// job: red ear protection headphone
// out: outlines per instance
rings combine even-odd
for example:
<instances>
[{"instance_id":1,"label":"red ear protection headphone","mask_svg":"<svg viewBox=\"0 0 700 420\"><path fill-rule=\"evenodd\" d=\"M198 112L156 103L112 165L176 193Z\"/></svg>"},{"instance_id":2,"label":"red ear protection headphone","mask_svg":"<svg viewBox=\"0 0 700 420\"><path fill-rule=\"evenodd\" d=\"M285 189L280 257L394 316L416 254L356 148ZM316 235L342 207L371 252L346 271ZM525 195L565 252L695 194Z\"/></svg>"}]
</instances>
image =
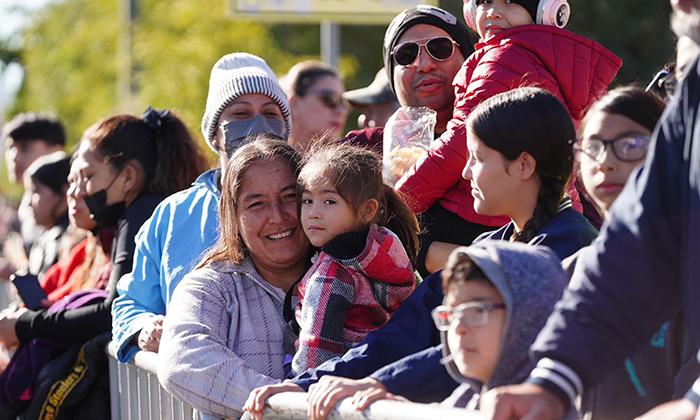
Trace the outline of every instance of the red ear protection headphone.
<instances>
[{"instance_id":1,"label":"red ear protection headphone","mask_svg":"<svg viewBox=\"0 0 700 420\"><path fill-rule=\"evenodd\" d=\"M563 28L568 22L570 14L570 7L567 0L539 0L537 11L537 19L534 20L536 24L548 25ZM463 11L466 23L472 29L476 31L476 0L464 0Z\"/></svg>"}]
</instances>

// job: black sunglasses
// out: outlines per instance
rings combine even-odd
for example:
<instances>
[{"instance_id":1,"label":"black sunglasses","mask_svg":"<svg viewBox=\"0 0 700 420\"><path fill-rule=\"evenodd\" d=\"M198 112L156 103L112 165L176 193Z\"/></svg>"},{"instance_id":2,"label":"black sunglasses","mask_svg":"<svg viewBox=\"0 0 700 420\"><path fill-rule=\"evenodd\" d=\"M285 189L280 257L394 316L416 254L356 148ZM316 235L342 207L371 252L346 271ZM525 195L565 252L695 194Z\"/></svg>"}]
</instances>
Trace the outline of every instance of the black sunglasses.
<instances>
[{"instance_id":1,"label":"black sunglasses","mask_svg":"<svg viewBox=\"0 0 700 420\"><path fill-rule=\"evenodd\" d=\"M322 104L327 107L333 110L340 108L345 109L349 109L350 105L344 97L336 92L331 90L308 90L304 96L307 94L313 94L318 96Z\"/></svg>"},{"instance_id":2,"label":"black sunglasses","mask_svg":"<svg viewBox=\"0 0 700 420\"><path fill-rule=\"evenodd\" d=\"M411 41L402 43L395 47L392 52L393 57L399 65L405 66L409 66L415 62L419 55L421 46L425 47L425 49L432 58L439 61L445 61L452 57L455 45L460 46L455 41L448 37L441 36L432 38L422 42Z\"/></svg>"}]
</instances>

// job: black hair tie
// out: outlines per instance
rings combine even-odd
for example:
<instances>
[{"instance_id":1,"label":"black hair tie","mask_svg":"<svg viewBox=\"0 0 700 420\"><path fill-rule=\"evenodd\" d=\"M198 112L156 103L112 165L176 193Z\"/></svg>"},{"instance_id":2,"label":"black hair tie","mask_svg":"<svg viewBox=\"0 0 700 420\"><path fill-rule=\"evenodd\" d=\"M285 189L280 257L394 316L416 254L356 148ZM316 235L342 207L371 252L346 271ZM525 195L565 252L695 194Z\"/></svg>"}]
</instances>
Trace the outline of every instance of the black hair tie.
<instances>
[{"instance_id":1,"label":"black hair tie","mask_svg":"<svg viewBox=\"0 0 700 420\"><path fill-rule=\"evenodd\" d=\"M157 110L149 106L145 112L141 115L141 119L152 131L158 132L161 128L164 122L166 122L173 117L169 109L165 109L161 110Z\"/></svg>"}]
</instances>

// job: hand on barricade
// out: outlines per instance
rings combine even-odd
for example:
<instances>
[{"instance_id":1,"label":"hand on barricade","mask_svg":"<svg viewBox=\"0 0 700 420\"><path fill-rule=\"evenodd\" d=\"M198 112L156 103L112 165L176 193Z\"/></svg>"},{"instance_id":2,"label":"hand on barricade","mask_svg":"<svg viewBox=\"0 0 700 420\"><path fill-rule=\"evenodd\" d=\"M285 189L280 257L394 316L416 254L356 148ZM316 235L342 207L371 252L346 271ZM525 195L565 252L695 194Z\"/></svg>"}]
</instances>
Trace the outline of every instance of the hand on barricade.
<instances>
[{"instance_id":1,"label":"hand on barricade","mask_svg":"<svg viewBox=\"0 0 700 420\"><path fill-rule=\"evenodd\" d=\"M308 415L310 420L325 420L328 415L339 401L345 398L353 396L358 392L372 388L384 387L380 382L372 378L367 378L356 380L332 376L322 376L317 383L310 386L308 395L309 409Z\"/></svg>"},{"instance_id":2,"label":"hand on barricade","mask_svg":"<svg viewBox=\"0 0 700 420\"><path fill-rule=\"evenodd\" d=\"M524 384L500 387L489 391L482 396L480 402L480 411L485 419L496 420L510 420L514 419L525 420L558 420L564 416L564 405L554 395L537 385L525 383Z\"/></svg>"},{"instance_id":3,"label":"hand on barricade","mask_svg":"<svg viewBox=\"0 0 700 420\"><path fill-rule=\"evenodd\" d=\"M381 382L377 382L377 384L366 389L355 393L352 398L352 402L355 406L357 410L363 410L369 407L373 402L384 399L391 400L408 402L408 400L403 397L395 395L387 391L385 387Z\"/></svg>"},{"instance_id":4,"label":"hand on barricade","mask_svg":"<svg viewBox=\"0 0 700 420\"><path fill-rule=\"evenodd\" d=\"M243 407L243 410L249 412L252 418L256 420L262 419L262 411L268 398L276 394L286 392L305 392L302 388L291 382L285 382L278 384L265 386L254 389L250 394Z\"/></svg>"},{"instance_id":5,"label":"hand on barricade","mask_svg":"<svg viewBox=\"0 0 700 420\"><path fill-rule=\"evenodd\" d=\"M146 351L157 353L159 349L159 346L162 333L162 328L164 317L163 315L157 315L154 319L152 323L142 329L139 334L137 342L140 349Z\"/></svg>"}]
</instances>

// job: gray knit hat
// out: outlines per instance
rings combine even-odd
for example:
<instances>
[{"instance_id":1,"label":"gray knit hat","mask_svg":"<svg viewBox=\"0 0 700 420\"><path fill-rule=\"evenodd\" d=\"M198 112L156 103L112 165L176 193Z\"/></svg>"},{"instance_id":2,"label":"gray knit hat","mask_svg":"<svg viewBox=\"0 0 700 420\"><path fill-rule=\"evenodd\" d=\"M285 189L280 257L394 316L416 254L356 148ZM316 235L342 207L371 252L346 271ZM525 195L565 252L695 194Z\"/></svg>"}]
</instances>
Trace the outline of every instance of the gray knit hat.
<instances>
[{"instance_id":1,"label":"gray knit hat","mask_svg":"<svg viewBox=\"0 0 700 420\"><path fill-rule=\"evenodd\" d=\"M206 108L202 121L202 134L210 146L215 152L219 152L214 146L213 141L218 124L219 117L224 109L235 99L246 94L261 94L269 97L278 104L285 120L286 130L285 138L289 136L292 126L289 102L287 97L280 85L276 76L264 60L254 55L246 53L232 53L221 58L213 67L211 73Z\"/></svg>"}]
</instances>

